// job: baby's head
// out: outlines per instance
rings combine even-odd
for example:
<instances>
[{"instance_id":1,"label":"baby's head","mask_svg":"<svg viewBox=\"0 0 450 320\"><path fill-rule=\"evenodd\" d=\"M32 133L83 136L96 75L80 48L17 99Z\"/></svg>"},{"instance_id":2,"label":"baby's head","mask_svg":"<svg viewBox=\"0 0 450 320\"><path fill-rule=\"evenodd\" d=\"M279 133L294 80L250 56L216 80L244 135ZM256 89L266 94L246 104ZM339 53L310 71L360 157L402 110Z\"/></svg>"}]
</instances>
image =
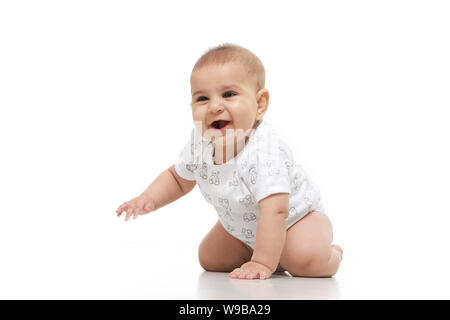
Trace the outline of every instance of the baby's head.
<instances>
[{"instance_id":1,"label":"baby's head","mask_svg":"<svg viewBox=\"0 0 450 320\"><path fill-rule=\"evenodd\" d=\"M196 128L200 131L204 137L220 144L228 144L233 141L235 136L239 141L249 134L260 122L268 108L269 94L265 86L265 72L263 64L257 56L250 51L237 45L229 44L224 44L210 49L199 58L192 71L190 80L191 84L191 93L192 99L191 104L193 117Z\"/></svg>"}]
</instances>

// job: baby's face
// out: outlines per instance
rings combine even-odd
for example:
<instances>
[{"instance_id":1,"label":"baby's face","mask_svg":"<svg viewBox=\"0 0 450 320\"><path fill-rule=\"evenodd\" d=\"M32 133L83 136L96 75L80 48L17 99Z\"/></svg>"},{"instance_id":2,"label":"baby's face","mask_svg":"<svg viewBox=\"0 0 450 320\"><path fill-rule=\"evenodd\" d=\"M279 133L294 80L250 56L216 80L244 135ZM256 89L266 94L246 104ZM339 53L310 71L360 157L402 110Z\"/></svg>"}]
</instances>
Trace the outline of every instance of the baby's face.
<instances>
[{"instance_id":1,"label":"baby's face","mask_svg":"<svg viewBox=\"0 0 450 320\"><path fill-rule=\"evenodd\" d=\"M212 140L217 144L229 144L235 141L234 136L239 141L249 134L257 121L261 119L267 108L268 98L268 93L266 89L262 89L256 93L256 81L246 73L245 69L237 62L230 62L223 65L214 64L205 66L200 69L194 71L191 76L191 91L192 99L191 104L193 117L196 128L200 131L205 138ZM259 107L261 100L264 100L264 107Z\"/></svg>"}]
</instances>

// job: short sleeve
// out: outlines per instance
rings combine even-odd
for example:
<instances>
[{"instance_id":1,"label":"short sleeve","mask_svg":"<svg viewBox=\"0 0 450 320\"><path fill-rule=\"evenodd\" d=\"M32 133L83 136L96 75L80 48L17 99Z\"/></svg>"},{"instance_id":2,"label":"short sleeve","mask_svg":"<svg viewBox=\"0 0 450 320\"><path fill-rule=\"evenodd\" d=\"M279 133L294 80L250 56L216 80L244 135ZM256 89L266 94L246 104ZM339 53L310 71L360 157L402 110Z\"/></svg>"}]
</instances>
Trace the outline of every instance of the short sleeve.
<instances>
[{"instance_id":1,"label":"short sleeve","mask_svg":"<svg viewBox=\"0 0 450 320\"><path fill-rule=\"evenodd\" d=\"M190 140L178 154L176 158L174 167L178 175L184 179L193 181L195 180L194 173L195 165L193 160L194 156L194 143L193 136L194 132L192 132Z\"/></svg>"},{"instance_id":2,"label":"short sleeve","mask_svg":"<svg viewBox=\"0 0 450 320\"><path fill-rule=\"evenodd\" d=\"M286 153L282 152L277 146L269 149L268 148L256 150L250 160L247 172L244 175L248 187L257 202L273 194L280 193L290 193L290 181L288 167L290 162Z\"/></svg>"}]
</instances>

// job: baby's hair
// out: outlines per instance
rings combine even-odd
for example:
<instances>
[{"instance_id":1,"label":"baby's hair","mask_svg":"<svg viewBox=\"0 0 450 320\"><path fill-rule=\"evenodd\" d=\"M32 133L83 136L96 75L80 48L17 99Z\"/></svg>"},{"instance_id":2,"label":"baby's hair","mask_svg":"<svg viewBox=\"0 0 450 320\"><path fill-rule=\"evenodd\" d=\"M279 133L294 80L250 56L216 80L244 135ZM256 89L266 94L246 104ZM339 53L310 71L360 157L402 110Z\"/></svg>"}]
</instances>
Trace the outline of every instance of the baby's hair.
<instances>
[{"instance_id":1,"label":"baby's hair","mask_svg":"<svg viewBox=\"0 0 450 320\"><path fill-rule=\"evenodd\" d=\"M222 44L208 49L197 61L193 68L192 72L204 66L214 64L224 64L228 62L233 62L235 61L241 63L247 70L248 75L255 78L257 91L265 87L265 69L263 64L257 56L249 50L238 45L229 43L224 43Z\"/></svg>"}]
</instances>

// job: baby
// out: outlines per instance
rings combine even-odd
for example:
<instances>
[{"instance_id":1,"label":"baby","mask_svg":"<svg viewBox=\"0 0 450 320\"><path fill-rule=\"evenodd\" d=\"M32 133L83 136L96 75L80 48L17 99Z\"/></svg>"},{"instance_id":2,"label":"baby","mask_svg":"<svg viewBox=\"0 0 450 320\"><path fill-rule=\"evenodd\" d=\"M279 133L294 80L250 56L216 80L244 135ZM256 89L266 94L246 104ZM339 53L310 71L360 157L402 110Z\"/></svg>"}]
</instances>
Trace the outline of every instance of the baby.
<instances>
[{"instance_id":1,"label":"baby","mask_svg":"<svg viewBox=\"0 0 450 320\"><path fill-rule=\"evenodd\" d=\"M288 271L292 276L313 277L331 277L337 272L344 253L339 246L331 244L333 235L331 222L325 214L319 192L301 166L295 162L291 150L277 135L275 130L263 117L268 110L269 93L265 86L265 69L259 58L249 50L233 44L224 44L206 51L196 63L191 74L191 105L194 124L189 141L177 156L174 165L159 175L141 195L121 205L116 211L118 216L126 212L125 220L156 210L187 194L197 184L206 201L213 205L218 214L219 220L204 238L199 247L199 263L206 271L230 272L230 277L240 279L267 279L276 271Z\"/></svg>"}]
</instances>

